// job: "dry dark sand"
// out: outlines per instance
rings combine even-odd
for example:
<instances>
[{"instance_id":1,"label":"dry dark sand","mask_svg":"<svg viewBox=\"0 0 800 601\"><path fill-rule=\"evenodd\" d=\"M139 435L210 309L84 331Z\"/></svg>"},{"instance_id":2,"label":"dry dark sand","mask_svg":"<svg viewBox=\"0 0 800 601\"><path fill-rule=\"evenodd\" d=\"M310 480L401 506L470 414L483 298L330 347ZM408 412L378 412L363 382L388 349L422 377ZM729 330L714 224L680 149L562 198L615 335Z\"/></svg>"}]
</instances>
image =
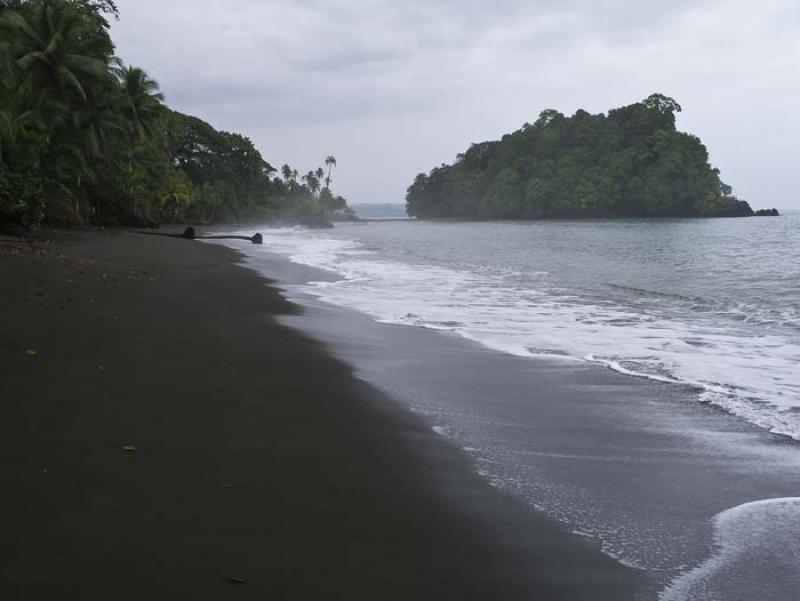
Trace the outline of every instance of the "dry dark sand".
<instances>
[{"instance_id":1,"label":"dry dark sand","mask_svg":"<svg viewBox=\"0 0 800 601\"><path fill-rule=\"evenodd\" d=\"M475 477L465 454L431 433L423 422L353 376L350 367L330 355L322 346L276 323L275 315L296 310L258 276L236 265L235 251L186 241L112 233L61 234L45 255L26 253L0 257L0 554L0 599L42 599L576 599L621 601L633 597L641 579L548 519L531 512Z\"/></svg>"}]
</instances>

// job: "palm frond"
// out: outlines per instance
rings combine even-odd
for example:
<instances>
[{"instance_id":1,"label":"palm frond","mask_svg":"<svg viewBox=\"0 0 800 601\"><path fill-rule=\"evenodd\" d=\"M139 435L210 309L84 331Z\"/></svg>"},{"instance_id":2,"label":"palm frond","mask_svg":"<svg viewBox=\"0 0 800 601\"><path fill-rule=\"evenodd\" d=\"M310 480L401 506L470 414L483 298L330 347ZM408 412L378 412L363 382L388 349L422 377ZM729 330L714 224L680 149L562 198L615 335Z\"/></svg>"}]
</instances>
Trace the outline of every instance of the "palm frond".
<instances>
[{"instance_id":1,"label":"palm frond","mask_svg":"<svg viewBox=\"0 0 800 601\"><path fill-rule=\"evenodd\" d=\"M19 12L11 10L3 12L0 16L0 28L8 29L22 34L30 40L41 45L41 39L37 32L33 29L25 18Z\"/></svg>"},{"instance_id":2,"label":"palm frond","mask_svg":"<svg viewBox=\"0 0 800 601\"><path fill-rule=\"evenodd\" d=\"M72 70L81 72L99 79L107 77L108 73L107 67L104 62L93 57L73 53L65 55L64 61Z\"/></svg>"},{"instance_id":3,"label":"palm frond","mask_svg":"<svg viewBox=\"0 0 800 601\"><path fill-rule=\"evenodd\" d=\"M83 100L87 100L87 96L82 84L78 77L70 70L64 66L59 66L57 69L58 76L65 81L72 89L78 93Z\"/></svg>"}]
</instances>

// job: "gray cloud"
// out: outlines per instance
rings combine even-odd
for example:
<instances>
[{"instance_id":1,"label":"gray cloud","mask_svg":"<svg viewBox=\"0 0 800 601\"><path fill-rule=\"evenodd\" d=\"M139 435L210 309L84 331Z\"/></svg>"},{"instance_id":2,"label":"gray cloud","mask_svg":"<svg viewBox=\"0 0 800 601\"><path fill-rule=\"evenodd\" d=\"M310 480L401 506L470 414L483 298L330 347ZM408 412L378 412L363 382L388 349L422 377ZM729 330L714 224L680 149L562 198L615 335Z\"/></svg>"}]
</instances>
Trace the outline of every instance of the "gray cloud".
<instances>
[{"instance_id":1,"label":"gray cloud","mask_svg":"<svg viewBox=\"0 0 800 601\"><path fill-rule=\"evenodd\" d=\"M596 112L639 100L655 90L672 95L685 107L678 124L707 142L713 162L738 192L760 206L800 207L794 193L800 183L794 146L800 131L798 112L800 59L800 6L793 0L678 0L671 2L607 0L528 1L386 0L225 0L119 0L122 16L114 31L121 57L148 70L159 81L173 107L203 117L219 127L251 136L271 163L289 162L304 171L319 164L327 154L335 154L340 164L334 187L355 202L400 202L414 174L451 159L471 142L500 137L551 106L568 113L581 107Z\"/></svg>"}]
</instances>

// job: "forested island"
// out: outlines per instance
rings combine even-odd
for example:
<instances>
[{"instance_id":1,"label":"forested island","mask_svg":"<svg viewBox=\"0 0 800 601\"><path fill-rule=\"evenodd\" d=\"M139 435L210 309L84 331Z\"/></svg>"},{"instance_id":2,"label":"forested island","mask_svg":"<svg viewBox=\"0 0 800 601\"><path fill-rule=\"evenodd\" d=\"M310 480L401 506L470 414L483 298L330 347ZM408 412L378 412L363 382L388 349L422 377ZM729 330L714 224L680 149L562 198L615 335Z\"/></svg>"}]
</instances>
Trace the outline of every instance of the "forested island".
<instances>
[{"instance_id":1,"label":"forested island","mask_svg":"<svg viewBox=\"0 0 800 601\"><path fill-rule=\"evenodd\" d=\"M543 111L534 124L528 124L499 140L474 144L451 165L436 167L428 174L419 174L408 190L406 198L408 215L422 218L521 219L564 218L749 216L755 214L748 203L733 196L731 187L721 181L719 170L710 166L707 149L696 136L676 130L675 114L682 109L674 99L654 93L641 102L594 115L580 109L570 118L553 109ZM758 214L778 214L773 209Z\"/></svg>"},{"instance_id":2,"label":"forested island","mask_svg":"<svg viewBox=\"0 0 800 601\"><path fill-rule=\"evenodd\" d=\"M0 0L0 229L23 232L42 224L153 225L172 222L206 223L258 219L319 226L351 214L344 199L331 193L331 170L337 162L329 155L321 166L303 175L285 164L278 174L246 136L217 130L203 120L168 109L156 82L142 69L124 64L116 55L108 21L120 17L114 0Z\"/></svg>"}]
</instances>

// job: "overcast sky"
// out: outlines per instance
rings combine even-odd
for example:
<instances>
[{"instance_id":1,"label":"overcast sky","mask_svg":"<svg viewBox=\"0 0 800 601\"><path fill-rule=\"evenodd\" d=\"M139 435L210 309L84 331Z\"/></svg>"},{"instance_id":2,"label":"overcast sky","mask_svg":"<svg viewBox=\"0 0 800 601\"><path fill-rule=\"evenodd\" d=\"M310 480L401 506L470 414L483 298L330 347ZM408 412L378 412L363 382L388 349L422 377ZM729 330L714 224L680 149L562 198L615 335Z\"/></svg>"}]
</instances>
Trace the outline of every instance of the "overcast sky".
<instances>
[{"instance_id":1,"label":"overcast sky","mask_svg":"<svg viewBox=\"0 0 800 601\"><path fill-rule=\"evenodd\" d=\"M473 1L435 0L117 0L122 14L113 31L119 55L127 62L144 68L159 82L172 108L202 117L216 127L249 135L274 167L287 162L302 173L321 165L329 153L339 160L332 187L352 203L401 202L414 175L453 158L471 143L501 137L551 107L571 115L579 107L595 113L641 100L655 91L674 97L683 107L678 126L701 137L726 182L756 207L800 208L800 1L796 0L517 0Z\"/></svg>"}]
</instances>

